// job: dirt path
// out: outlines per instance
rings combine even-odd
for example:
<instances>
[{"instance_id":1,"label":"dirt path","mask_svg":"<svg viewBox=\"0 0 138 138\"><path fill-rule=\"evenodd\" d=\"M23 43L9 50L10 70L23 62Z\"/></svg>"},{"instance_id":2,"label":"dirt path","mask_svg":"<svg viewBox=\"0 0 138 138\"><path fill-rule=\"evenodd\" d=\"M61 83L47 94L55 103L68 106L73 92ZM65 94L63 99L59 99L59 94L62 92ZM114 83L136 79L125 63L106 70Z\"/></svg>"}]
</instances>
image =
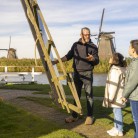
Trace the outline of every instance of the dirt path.
<instances>
[{"instance_id":1,"label":"dirt path","mask_svg":"<svg viewBox=\"0 0 138 138\"><path fill-rule=\"evenodd\" d=\"M106 134L106 130L103 127L95 125L84 125L84 117L83 119L79 119L77 122L69 123L71 124L66 124L64 121L65 117L67 117L68 116L58 111L53 108L51 108L35 103L32 101L28 101L24 99L20 99L17 97L26 96L32 96L39 97L43 97L45 96L43 95L32 94L32 91L16 90L0 90L0 97L4 98L2 99L6 101L7 101L28 111L43 118L45 118L54 121L54 122L59 124L64 128L75 131L76 132L81 134L87 138L112 138ZM121 138L130 138L125 136ZM49 98L48 97L46 94L45 97ZM113 138L118 138L116 137L115 137ZM95 123L96 125L96 120Z\"/></svg>"}]
</instances>

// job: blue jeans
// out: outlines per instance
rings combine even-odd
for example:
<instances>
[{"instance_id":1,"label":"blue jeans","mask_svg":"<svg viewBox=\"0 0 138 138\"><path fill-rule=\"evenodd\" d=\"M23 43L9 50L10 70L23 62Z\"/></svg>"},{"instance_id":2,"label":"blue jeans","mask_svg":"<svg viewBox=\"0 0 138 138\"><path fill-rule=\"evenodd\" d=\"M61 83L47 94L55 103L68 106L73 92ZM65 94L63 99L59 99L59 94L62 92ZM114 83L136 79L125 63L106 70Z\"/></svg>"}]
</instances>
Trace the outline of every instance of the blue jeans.
<instances>
[{"instance_id":1,"label":"blue jeans","mask_svg":"<svg viewBox=\"0 0 138 138\"><path fill-rule=\"evenodd\" d=\"M138 138L138 101L136 101L130 100L130 104L132 112L134 124L135 124L135 133L134 138Z\"/></svg>"},{"instance_id":2,"label":"blue jeans","mask_svg":"<svg viewBox=\"0 0 138 138\"><path fill-rule=\"evenodd\" d=\"M82 87L84 84L85 95L86 93L87 108L87 116L93 116L93 89L92 85L93 81L93 76L92 71L79 72L75 71L74 74L74 81L76 88L79 99L80 99L81 95ZM78 115L74 110L72 113L72 115L75 119ZM74 105L76 105L75 101L74 100Z\"/></svg>"},{"instance_id":3,"label":"blue jeans","mask_svg":"<svg viewBox=\"0 0 138 138\"><path fill-rule=\"evenodd\" d=\"M122 132L123 130L123 123L122 110L121 108L113 108L114 118L114 126L118 131Z\"/></svg>"}]
</instances>

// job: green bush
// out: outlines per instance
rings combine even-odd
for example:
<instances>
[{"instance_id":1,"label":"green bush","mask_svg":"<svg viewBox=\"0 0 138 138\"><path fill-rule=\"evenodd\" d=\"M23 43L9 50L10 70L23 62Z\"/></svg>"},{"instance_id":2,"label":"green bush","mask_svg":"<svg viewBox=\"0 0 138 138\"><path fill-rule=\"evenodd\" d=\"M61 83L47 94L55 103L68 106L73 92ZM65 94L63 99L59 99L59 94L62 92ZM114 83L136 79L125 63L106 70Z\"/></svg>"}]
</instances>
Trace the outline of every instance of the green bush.
<instances>
[{"instance_id":1,"label":"green bush","mask_svg":"<svg viewBox=\"0 0 138 138\"><path fill-rule=\"evenodd\" d=\"M0 66L19 66L17 67L8 67L8 72L30 72L32 71L32 67L34 67L36 73L37 72L44 72L44 69L42 65L41 59L37 59L36 62L37 62L37 66L36 67L35 60L36 59L12 59L0 58ZM96 73L107 73L109 69L109 65L108 60L100 60L100 63L96 66L94 68L93 72ZM63 63L65 68L67 72L73 72L72 63L73 65L73 60L68 61ZM62 70L59 63L58 62L57 67L60 73L61 71L62 73ZM131 60L130 58L126 58L127 64L127 65L130 64ZM0 67L0 72L3 72L4 71L4 67Z\"/></svg>"}]
</instances>

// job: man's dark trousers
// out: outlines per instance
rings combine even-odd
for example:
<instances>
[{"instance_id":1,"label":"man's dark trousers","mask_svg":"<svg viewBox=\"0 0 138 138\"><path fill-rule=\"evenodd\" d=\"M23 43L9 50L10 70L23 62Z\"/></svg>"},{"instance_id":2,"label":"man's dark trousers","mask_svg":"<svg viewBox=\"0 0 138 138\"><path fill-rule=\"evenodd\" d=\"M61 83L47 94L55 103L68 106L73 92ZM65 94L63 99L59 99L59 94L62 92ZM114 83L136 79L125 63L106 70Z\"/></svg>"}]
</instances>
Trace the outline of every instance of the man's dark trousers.
<instances>
[{"instance_id":1,"label":"man's dark trousers","mask_svg":"<svg viewBox=\"0 0 138 138\"><path fill-rule=\"evenodd\" d=\"M74 74L74 81L78 95L78 96L80 100L82 88L83 84L84 85L85 95L86 93L87 107L87 116L93 116L93 86L92 88L93 80L93 76L92 71L75 71ZM78 117L78 114L77 113L73 111L72 114L73 117L76 118ZM75 101L74 100L74 105L76 105Z\"/></svg>"}]
</instances>

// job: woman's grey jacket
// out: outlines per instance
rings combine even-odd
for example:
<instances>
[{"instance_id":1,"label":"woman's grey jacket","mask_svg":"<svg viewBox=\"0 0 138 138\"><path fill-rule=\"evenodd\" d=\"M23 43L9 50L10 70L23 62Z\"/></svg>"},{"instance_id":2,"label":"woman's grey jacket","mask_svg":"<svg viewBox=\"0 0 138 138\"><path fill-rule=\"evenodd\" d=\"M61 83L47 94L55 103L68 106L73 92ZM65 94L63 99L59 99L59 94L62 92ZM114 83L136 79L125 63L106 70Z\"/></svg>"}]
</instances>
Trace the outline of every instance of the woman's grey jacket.
<instances>
[{"instance_id":1,"label":"woman's grey jacket","mask_svg":"<svg viewBox=\"0 0 138 138\"><path fill-rule=\"evenodd\" d=\"M123 93L123 97L128 98L131 100L138 101L138 58L134 58L136 59L132 59L132 61L129 66L126 72L125 81L125 85Z\"/></svg>"}]
</instances>

